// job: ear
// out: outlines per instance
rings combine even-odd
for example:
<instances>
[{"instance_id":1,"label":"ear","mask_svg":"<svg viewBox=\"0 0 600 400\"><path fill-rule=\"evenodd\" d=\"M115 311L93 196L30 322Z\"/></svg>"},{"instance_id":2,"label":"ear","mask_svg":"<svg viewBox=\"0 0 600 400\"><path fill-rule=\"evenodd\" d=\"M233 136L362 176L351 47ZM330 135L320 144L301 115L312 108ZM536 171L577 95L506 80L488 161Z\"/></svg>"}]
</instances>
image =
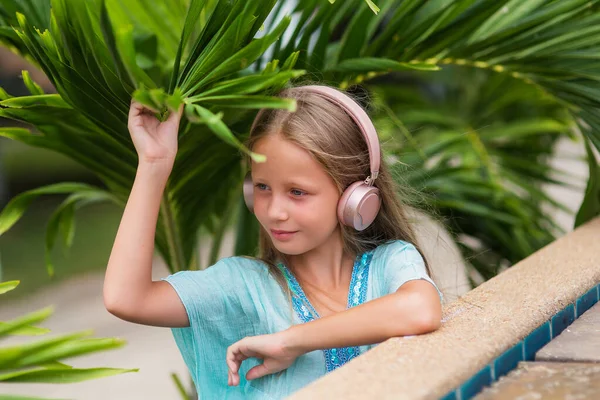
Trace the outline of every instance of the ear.
<instances>
[{"instance_id":1,"label":"ear","mask_svg":"<svg viewBox=\"0 0 600 400\"><path fill-rule=\"evenodd\" d=\"M243 194L246 205L251 212L253 212L254 204L254 187L250 170L246 175L243 184Z\"/></svg>"}]
</instances>

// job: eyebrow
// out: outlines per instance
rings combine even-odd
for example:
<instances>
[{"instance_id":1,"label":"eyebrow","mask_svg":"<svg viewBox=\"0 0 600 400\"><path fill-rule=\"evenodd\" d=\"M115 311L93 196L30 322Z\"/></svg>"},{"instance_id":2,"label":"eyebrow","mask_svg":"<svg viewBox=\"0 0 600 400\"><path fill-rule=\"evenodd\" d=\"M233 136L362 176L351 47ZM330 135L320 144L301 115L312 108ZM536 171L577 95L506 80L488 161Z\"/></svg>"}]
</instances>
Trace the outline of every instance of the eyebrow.
<instances>
[{"instance_id":1,"label":"eyebrow","mask_svg":"<svg viewBox=\"0 0 600 400\"><path fill-rule=\"evenodd\" d=\"M290 180L283 182L285 185L293 187L295 186L300 187L307 187L314 188L315 186L311 181L307 180L303 182L298 180ZM256 180L259 181L266 181L266 179L262 177L257 177Z\"/></svg>"},{"instance_id":2,"label":"eyebrow","mask_svg":"<svg viewBox=\"0 0 600 400\"><path fill-rule=\"evenodd\" d=\"M291 181L285 182L290 186L307 187L312 188L315 186L311 183L313 182L307 182Z\"/></svg>"}]
</instances>

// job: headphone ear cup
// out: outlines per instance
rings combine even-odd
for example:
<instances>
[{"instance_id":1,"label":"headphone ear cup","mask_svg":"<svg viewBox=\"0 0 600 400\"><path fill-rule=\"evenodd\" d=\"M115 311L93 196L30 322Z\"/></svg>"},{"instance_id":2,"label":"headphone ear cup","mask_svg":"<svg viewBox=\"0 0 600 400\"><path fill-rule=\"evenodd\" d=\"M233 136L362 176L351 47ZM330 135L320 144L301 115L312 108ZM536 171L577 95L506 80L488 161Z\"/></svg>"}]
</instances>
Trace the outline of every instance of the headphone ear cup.
<instances>
[{"instance_id":1,"label":"headphone ear cup","mask_svg":"<svg viewBox=\"0 0 600 400\"><path fill-rule=\"evenodd\" d=\"M248 172L244 180L243 185L243 194L245 203L248 208L251 212L255 212L253 211L254 203L254 186L251 178L251 174L252 173Z\"/></svg>"},{"instance_id":2,"label":"headphone ear cup","mask_svg":"<svg viewBox=\"0 0 600 400\"><path fill-rule=\"evenodd\" d=\"M362 231L372 224L378 214L381 204L381 200L379 195L379 191L376 187L370 186L361 181L357 181L350 185L343 193L338 203L337 213L339 221L344 225L352 227L358 231Z\"/></svg>"}]
</instances>

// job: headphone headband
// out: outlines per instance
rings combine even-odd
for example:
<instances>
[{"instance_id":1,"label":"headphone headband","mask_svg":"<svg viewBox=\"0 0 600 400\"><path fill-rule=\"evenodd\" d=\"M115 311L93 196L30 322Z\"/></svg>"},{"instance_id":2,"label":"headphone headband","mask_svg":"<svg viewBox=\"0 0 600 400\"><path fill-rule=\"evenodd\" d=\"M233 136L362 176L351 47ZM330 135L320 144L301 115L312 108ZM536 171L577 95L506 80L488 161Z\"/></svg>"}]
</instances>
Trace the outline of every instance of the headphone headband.
<instances>
[{"instance_id":1,"label":"headphone headband","mask_svg":"<svg viewBox=\"0 0 600 400\"><path fill-rule=\"evenodd\" d=\"M300 86L301 90L304 90L319 94L334 103L343 108L358 126L368 146L371 173L366 182L368 185L372 185L373 181L377 178L379 172L380 162L380 146L375 128L371 120L361 106L348 96L339 90L331 88L327 86L315 85L309 85L305 86ZM251 130L253 131L263 111L261 108L252 124Z\"/></svg>"}]
</instances>

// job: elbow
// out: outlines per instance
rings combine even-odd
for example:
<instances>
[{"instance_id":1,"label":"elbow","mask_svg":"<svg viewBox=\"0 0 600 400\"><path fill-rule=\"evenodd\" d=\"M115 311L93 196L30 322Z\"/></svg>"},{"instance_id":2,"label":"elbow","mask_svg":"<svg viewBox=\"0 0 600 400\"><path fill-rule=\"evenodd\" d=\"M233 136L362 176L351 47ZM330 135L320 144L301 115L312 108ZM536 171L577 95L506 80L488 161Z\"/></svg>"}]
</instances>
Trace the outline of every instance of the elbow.
<instances>
[{"instance_id":1,"label":"elbow","mask_svg":"<svg viewBox=\"0 0 600 400\"><path fill-rule=\"evenodd\" d=\"M104 290L103 295L103 302L106 310L111 314L121 319L128 321L130 320L128 316L131 314L128 310L131 308L128 304L123 304L122 297L111 294Z\"/></svg>"},{"instance_id":2,"label":"elbow","mask_svg":"<svg viewBox=\"0 0 600 400\"><path fill-rule=\"evenodd\" d=\"M106 310L111 314L117 316L119 316L120 312L119 309L118 302L117 302L105 292L103 294L103 302Z\"/></svg>"},{"instance_id":3,"label":"elbow","mask_svg":"<svg viewBox=\"0 0 600 400\"><path fill-rule=\"evenodd\" d=\"M144 310L150 287L151 286L137 287L133 287L130 285L123 285L107 284L106 279L103 288L103 303L106 310L111 314L125 321L137 323L141 314Z\"/></svg>"},{"instance_id":4,"label":"elbow","mask_svg":"<svg viewBox=\"0 0 600 400\"><path fill-rule=\"evenodd\" d=\"M418 334L422 334L429 333L435 331L441 327L441 311L436 313L436 310L430 310L424 313L415 324L418 332Z\"/></svg>"},{"instance_id":5,"label":"elbow","mask_svg":"<svg viewBox=\"0 0 600 400\"><path fill-rule=\"evenodd\" d=\"M114 288L114 285L109 281L108 276L105 276L103 287L103 303L106 310L111 314L117 316L119 312L118 307L119 304L118 299L119 297Z\"/></svg>"},{"instance_id":6,"label":"elbow","mask_svg":"<svg viewBox=\"0 0 600 400\"><path fill-rule=\"evenodd\" d=\"M414 293L411 299L408 303L411 310L412 318L410 318L410 325L408 328L405 324L401 329L406 332L408 329L409 333L404 333L404 335L416 335L429 333L435 331L441 327L442 311L441 303L436 293L435 297L424 294Z\"/></svg>"}]
</instances>

